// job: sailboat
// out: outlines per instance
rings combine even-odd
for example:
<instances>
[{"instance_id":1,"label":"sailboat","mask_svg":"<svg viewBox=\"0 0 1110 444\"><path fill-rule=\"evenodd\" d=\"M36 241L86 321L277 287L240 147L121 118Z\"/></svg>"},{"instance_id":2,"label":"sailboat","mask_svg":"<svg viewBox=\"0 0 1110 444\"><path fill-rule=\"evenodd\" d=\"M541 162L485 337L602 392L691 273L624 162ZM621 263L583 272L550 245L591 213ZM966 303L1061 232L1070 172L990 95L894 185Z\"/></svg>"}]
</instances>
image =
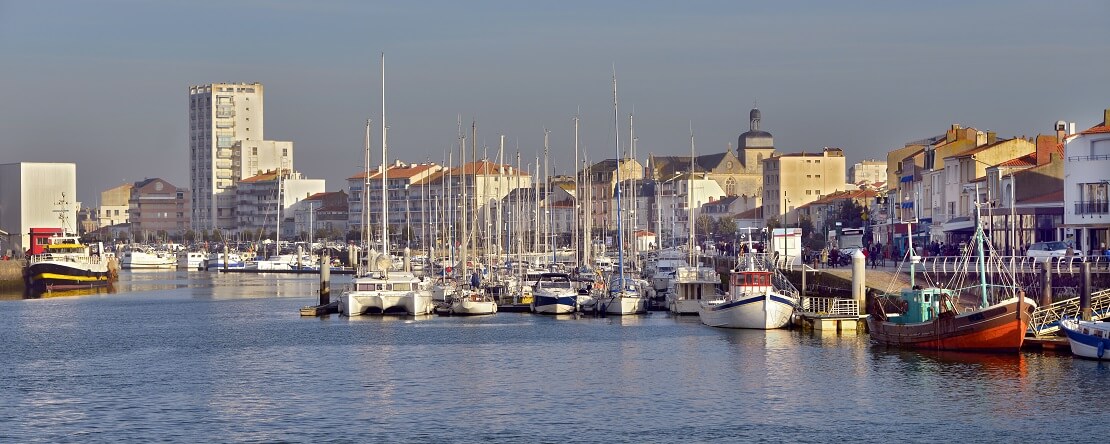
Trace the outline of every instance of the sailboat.
<instances>
[{"instance_id":1,"label":"sailboat","mask_svg":"<svg viewBox=\"0 0 1110 444\"><path fill-rule=\"evenodd\" d=\"M352 287L341 294L339 306L340 313L349 316L355 316L367 313L382 313L398 312L413 315L421 315L430 313L433 307L431 293L421 287L421 280L410 271L390 271L395 265L389 253L388 222L388 157L387 128L385 120L385 70L383 53L382 60L382 198L381 231L382 253L377 254L367 253L365 263L359 263L360 269L353 280ZM365 161L366 177L363 188L363 233L365 245L370 246L369 229L370 143L370 123L369 119L366 126L365 149Z\"/></svg>"},{"instance_id":2,"label":"sailboat","mask_svg":"<svg viewBox=\"0 0 1110 444\"><path fill-rule=\"evenodd\" d=\"M614 68L613 83L614 125L616 162L615 175L616 186L614 198L617 203L617 214L618 264L618 274L608 283L607 292L597 303L597 310L602 313L616 315L622 315L641 314L646 312L646 302L641 292L639 283L625 275L624 245L623 214L621 203L621 181L620 177L621 161L618 126L619 126L616 77Z\"/></svg>"},{"instance_id":3,"label":"sailboat","mask_svg":"<svg viewBox=\"0 0 1110 444\"><path fill-rule=\"evenodd\" d=\"M880 296L872 306L867 321L872 341L878 344L930 350L1015 352L1020 349L1032 315L1038 304L1026 296L1011 276L1001 275L1002 284L989 285L987 279L983 228L978 217L974 237L975 246L974 253L969 249L968 255L975 254L979 283L960 289L959 284L968 273L957 273L954 285L942 287L935 286L923 287L916 283L916 266L920 259L914 252L911 234L908 253L910 272L910 287L903 289L899 293ZM979 294L978 306L962 308L958 297L965 292ZM970 262L970 258L965 258L964 264Z\"/></svg>"},{"instance_id":4,"label":"sailboat","mask_svg":"<svg viewBox=\"0 0 1110 444\"><path fill-rule=\"evenodd\" d=\"M715 269L700 264L695 246L696 242L693 208L692 202L688 202L687 207L688 234L687 251L688 261L684 264L677 266L674 270L673 286L674 290L667 293L666 301L668 309L671 313L679 315L691 314L698 314L702 300L717 299L717 285L721 283L719 276ZM692 201L693 181L695 158L694 139L691 123L690 136L690 170L687 185L687 199Z\"/></svg>"},{"instance_id":5,"label":"sailboat","mask_svg":"<svg viewBox=\"0 0 1110 444\"><path fill-rule=\"evenodd\" d=\"M451 299L447 312L451 315L488 315L497 313L498 305L492 296L484 292L481 286L480 265L476 259L472 265L469 261L468 252L477 249L477 244L471 245L477 231L477 211L476 204L471 210L473 217L470 231L467 227L467 207L469 200L466 179L465 144L460 137L460 152L463 159L463 167L461 172L462 206L461 228L463 232L461 246L462 250L459 263L462 268L462 278L467 279L467 270L473 265L473 272L469 286L460 285ZM476 125L472 123L471 139L472 161L476 151ZM483 161L483 168L489 168L488 162ZM475 169L475 177L480 169ZM476 181L474 190L477 194Z\"/></svg>"}]
</instances>

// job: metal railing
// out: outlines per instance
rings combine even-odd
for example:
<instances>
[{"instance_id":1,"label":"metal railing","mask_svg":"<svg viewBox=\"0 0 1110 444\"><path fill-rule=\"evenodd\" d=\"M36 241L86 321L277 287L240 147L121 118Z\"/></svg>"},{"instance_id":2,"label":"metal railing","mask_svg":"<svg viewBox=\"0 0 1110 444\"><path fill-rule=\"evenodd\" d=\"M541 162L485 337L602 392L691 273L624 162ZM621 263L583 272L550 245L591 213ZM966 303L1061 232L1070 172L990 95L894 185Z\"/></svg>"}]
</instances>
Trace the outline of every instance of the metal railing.
<instances>
[{"instance_id":1,"label":"metal railing","mask_svg":"<svg viewBox=\"0 0 1110 444\"><path fill-rule=\"evenodd\" d=\"M1028 332L1036 336L1053 335L1059 331L1059 323L1062 319L1080 317L1079 297L1068 298L1049 305L1038 307L1033 313ZM1110 288L1092 293L1090 303L1092 314L1092 320L1100 320L1110 316Z\"/></svg>"},{"instance_id":2,"label":"metal railing","mask_svg":"<svg viewBox=\"0 0 1110 444\"><path fill-rule=\"evenodd\" d=\"M803 315L820 316L845 316L856 317L859 313L859 304L857 300L846 298L822 297L802 297L799 308Z\"/></svg>"},{"instance_id":3,"label":"metal railing","mask_svg":"<svg viewBox=\"0 0 1110 444\"><path fill-rule=\"evenodd\" d=\"M1104 201L1074 201L1075 209L1075 214L1105 214L1110 213L1110 202Z\"/></svg>"}]
</instances>

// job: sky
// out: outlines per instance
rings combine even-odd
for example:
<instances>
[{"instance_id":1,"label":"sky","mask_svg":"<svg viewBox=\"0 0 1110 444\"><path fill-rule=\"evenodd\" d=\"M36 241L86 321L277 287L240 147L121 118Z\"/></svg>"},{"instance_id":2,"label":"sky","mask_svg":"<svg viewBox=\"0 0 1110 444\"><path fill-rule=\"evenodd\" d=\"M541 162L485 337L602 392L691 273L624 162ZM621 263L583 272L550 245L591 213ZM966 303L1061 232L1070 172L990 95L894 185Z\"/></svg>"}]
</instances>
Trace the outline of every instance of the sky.
<instances>
[{"instance_id":1,"label":"sky","mask_svg":"<svg viewBox=\"0 0 1110 444\"><path fill-rule=\"evenodd\" d=\"M621 145L627 144L629 114L633 112L638 154L682 155L690 152L690 127L698 154L720 153L749 127L748 114L753 105L762 110L762 129L773 133L778 152L820 151L825 146L844 148L848 163L884 156L907 142L943 133L953 122L1010 137L1051 132L1057 120L1073 121L1080 130L1095 124L1110 105L1110 2L1104 1L726 1L397 1L26 1L0 0L0 162L76 162L79 200L95 206L101 190L155 176L188 187L188 86L219 82L262 82L266 88L265 138L295 142L294 167L310 178L326 179L328 191L343 190L346 179L361 170L365 119L375 120L374 163L380 162L381 54L386 54L386 117L391 160L440 162L457 141L457 120L477 124L479 149L495 157L501 133L507 136L506 160L520 151L526 163L543 150L544 129L550 131L550 151L556 172L573 172L573 116L580 116L580 148L591 161L615 157L612 75L617 75Z\"/></svg>"}]
</instances>

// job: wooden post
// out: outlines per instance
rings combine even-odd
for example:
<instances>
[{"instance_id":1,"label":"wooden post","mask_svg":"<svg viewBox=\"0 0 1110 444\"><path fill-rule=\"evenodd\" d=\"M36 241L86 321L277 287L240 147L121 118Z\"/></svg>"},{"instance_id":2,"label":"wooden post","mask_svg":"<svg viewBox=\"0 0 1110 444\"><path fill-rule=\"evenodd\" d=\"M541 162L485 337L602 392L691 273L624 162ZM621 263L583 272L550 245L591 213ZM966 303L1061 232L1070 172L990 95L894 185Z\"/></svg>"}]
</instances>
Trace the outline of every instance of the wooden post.
<instances>
[{"instance_id":1,"label":"wooden post","mask_svg":"<svg viewBox=\"0 0 1110 444\"><path fill-rule=\"evenodd\" d=\"M227 271L228 269L229 255L229 251L226 241L223 246L223 271Z\"/></svg>"},{"instance_id":2,"label":"wooden post","mask_svg":"<svg viewBox=\"0 0 1110 444\"><path fill-rule=\"evenodd\" d=\"M320 273L319 305L323 306L330 304L330 254L326 254L321 258Z\"/></svg>"},{"instance_id":3,"label":"wooden post","mask_svg":"<svg viewBox=\"0 0 1110 444\"><path fill-rule=\"evenodd\" d=\"M1090 262L1084 262L1082 265L1082 290L1079 298L1081 319L1085 321L1090 321L1092 313L1091 308L1091 299L1092 287Z\"/></svg>"},{"instance_id":4,"label":"wooden post","mask_svg":"<svg viewBox=\"0 0 1110 444\"><path fill-rule=\"evenodd\" d=\"M806 284L807 266L806 264L802 264L801 271L801 285L800 294L803 298L807 296Z\"/></svg>"}]
</instances>

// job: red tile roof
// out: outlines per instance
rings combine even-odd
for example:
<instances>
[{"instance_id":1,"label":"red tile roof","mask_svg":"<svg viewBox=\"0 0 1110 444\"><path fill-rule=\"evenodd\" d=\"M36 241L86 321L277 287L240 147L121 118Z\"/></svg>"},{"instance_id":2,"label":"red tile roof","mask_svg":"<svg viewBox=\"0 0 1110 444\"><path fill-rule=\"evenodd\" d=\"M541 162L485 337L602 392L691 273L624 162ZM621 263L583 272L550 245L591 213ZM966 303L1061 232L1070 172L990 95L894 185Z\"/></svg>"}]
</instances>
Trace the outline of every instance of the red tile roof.
<instances>
[{"instance_id":1,"label":"red tile roof","mask_svg":"<svg viewBox=\"0 0 1110 444\"><path fill-rule=\"evenodd\" d=\"M1036 153L1031 153L1012 159L1008 160L998 164L998 166L1011 167L1023 167L1034 166L1036 163Z\"/></svg>"},{"instance_id":2,"label":"red tile roof","mask_svg":"<svg viewBox=\"0 0 1110 444\"><path fill-rule=\"evenodd\" d=\"M272 170L238 181L241 183L252 183L266 181L275 181L277 178L277 174L276 170Z\"/></svg>"},{"instance_id":3,"label":"red tile roof","mask_svg":"<svg viewBox=\"0 0 1110 444\"><path fill-rule=\"evenodd\" d=\"M412 164L400 166L396 165L391 165L388 170L388 179L409 179L431 169L439 167L435 164ZM361 172L348 179L358 179L367 177L366 172ZM380 171L375 171L371 174L370 179L380 179L381 175Z\"/></svg>"},{"instance_id":4,"label":"red tile roof","mask_svg":"<svg viewBox=\"0 0 1110 444\"><path fill-rule=\"evenodd\" d=\"M1081 135L1095 134L1110 133L1110 126L1100 124L1090 128L1084 131L1080 132Z\"/></svg>"},{"instance_id":5,"label":"red tile roof","mask_svg":"<svg viewBox=\"0 0 1110 444\"><path fill-rule=\"evenodd\" d=\"M1058 202L1062 203L1064 198L1064 192L1062 189L1057 191L1052 192L1042 195L1030 198L1022 199L1018 202L1025 203L1045 203Z\"/></svg>"}]
</instances>

